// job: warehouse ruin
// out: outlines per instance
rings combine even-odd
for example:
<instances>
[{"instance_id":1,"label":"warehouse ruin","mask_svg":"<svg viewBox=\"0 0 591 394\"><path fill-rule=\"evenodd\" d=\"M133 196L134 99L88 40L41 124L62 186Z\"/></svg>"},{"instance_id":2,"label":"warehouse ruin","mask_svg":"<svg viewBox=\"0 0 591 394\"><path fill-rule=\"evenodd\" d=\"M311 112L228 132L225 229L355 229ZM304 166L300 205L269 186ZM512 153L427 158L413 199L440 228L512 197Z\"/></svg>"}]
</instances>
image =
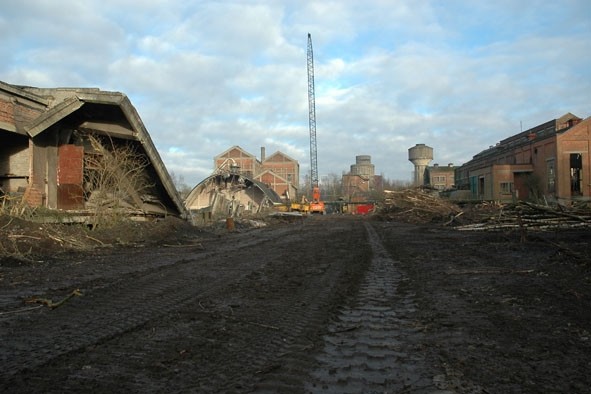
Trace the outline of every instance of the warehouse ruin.
<instances>
[{"instance_id":1,"label":"warehouse ruin","mask_svg":"<svg viewBox=\"0 0 591 394\"><path fill-rule=\"evenodd\" d=\"M75 214L82 218L101 212L117 210L131 217L142 218L169 216L187 217L186 209L140 117L127 96L118 92L108 92L90 88L56 88L48 89L11 85L0 81L0 192L5 197L32 207L41 207Z\"/></svg>"}]
</instances>

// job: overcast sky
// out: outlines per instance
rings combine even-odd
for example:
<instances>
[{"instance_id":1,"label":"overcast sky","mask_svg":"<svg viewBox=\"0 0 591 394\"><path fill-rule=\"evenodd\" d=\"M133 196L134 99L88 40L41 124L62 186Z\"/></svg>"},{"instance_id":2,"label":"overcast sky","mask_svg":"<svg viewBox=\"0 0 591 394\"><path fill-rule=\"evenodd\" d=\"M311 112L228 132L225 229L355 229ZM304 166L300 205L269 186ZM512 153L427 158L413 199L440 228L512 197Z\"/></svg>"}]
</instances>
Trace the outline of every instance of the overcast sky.
<instances>
[{"instance_id":1,"label":"overcast sky","mask_svg":"<svg viewBox=\"0 0 591 394\"><path fill-rule=\"evenodd\" d=\"M0 79L6 83L42 87L92 87L125 93L140 114L168 169L192 187L213 172L213 157L236 144L260 158L260 147L265 145L267 156L279 150L300 162L302 176L310 172L307 75L307 33L312 35L314 53L318 163L320 176L348 172L357 155L371 155L376 172L391 180L411 180L413 167L408 160L408 148L422 142L434 148L434 163L460 165L484 149L513 134L571 112L583 119L591 115L591 0L532 1L498 0L484 1L460 0L265 1L115 0L0 0Z\"/></svg>"}]
</instances>

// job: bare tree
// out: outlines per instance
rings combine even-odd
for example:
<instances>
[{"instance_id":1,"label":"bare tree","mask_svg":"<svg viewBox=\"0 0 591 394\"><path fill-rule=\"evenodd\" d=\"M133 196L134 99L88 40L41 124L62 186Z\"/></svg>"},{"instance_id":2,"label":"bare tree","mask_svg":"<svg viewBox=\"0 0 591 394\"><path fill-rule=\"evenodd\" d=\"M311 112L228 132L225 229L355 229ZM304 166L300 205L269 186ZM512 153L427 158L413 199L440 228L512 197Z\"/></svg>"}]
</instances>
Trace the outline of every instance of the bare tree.
<instances>
[{"instance_id":1,"label":"bare tree","mask_svg":"<svg viewBox=\"0 0 591 394\"><path fill-rule=\"evenodd\" d=\"M183 199L185 199L188 195L192 189L191 188L185 181L183 175L178 175L173 171L171 171L170 174L172 180L175 187L175 188Z\"/></svg>"},{"instance_id":2,"label":"bare tree","mask_svg":"<svg viewBox=\"0 0 591 394\"><path fill-rule=\"evenodd\" d=\"M113 140L103 138L93 135L87 135L88 140L92 148L92 152L87 152L84 157L84 188L88 206L92 211L92 226L103 225L119 221L131 212L142 212L143 203L141 195L152 186L145 171L149 164L147 156L137 150L137 146L129 142L121 143L116 145Z\"/></svg>"}]
</instances>

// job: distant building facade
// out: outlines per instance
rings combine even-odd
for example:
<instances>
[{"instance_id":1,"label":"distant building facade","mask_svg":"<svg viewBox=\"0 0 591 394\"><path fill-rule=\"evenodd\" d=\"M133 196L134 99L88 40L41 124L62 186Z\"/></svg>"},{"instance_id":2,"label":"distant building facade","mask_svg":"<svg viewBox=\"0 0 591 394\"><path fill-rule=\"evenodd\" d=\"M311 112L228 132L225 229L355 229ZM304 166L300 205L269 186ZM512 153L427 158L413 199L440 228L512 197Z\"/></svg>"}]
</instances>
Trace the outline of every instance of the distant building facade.
<instances>
[{"instance_id":1,"label":"distant building facade","mask_svg":"<svg viewBox=\"0 0 591 394\"><path fill-rule=\"evenodd\" d=\"M433 166L429 166L425 169L424 178L424 184L432 187L439 190L448 190L454 188L455 184L455 171L457 167L456 167L451 163L446 166L441 166L438 164L434 164Z\"/></svg>"},{"instance_id":2,"label":"distant building facade","mask_svg":"<svg viewBox=\"0 0 591 394\"><path fill-rule=\"evenodd\" d=\"M470 190L473 199L508 201L515 199L523 200L532 199L545 199L550 201L567 202L574 200L589 200L591 195L591 173L590 158L591 136L591 118L582 119L570 113L542 124L505 139L474 156L472 160L457 168L455 176L457 188Z\"/></svg>"}]
</instances>

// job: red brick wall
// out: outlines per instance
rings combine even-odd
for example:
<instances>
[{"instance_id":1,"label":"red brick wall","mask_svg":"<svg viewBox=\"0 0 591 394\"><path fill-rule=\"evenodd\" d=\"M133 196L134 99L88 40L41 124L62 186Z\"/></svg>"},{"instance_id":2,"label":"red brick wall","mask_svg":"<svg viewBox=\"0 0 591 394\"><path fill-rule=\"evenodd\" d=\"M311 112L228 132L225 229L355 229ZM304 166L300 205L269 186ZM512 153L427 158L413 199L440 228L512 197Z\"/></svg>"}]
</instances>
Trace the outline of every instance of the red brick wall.
<instances>
[{"instance_id":1,"label":"red brick wall","mask_svg":"<svg viewBox=\"0 0 591 394\"><path fill-rule=\"evenodd\" d=\"M281 153L277 153L266 159L262 164L262 171L266 170L270 170L282 177L296 187L299 183L299 169L297 161L289 159Z\"/></svg>"},{"instance_id":2,"label":"red brick wall","mask_svg":"<svg viewBox=\"0 0 591 394\"><path fill-rule=\"evenodd\" d=\"M30 122L41 114L43 110L39 108L33 108L21 103L16 103L0 98L0 122L8 123L16 126L17 130L21 130L24 125Z\"/></svg>"},{"instance_id":3,"label":"red brick wall","mask_svg":"<svg viewBox=\"0 0 591 394\"><path fill-rule=\"evenodd\" d=\"M58 209L78 209L83 207L84 203L82 183L83 181L83 162L84 152L83 147L72 145L63 145L58 148L57 188L57 205Z\"/></svg>"},{"instance_id":4,"label":"red brick wall","mask_svg":"<svg viewBox=\"0 0 591 394\"><path fill-rule=\"evenodd\" d=\"M57 181L58 185L63 184L72 184L81 185L83 178L83 160L84 154L83 147L72 145L63 145L58 148L58 162Z\"/></svg>"},{"instance_id":5,"label":"red brick wall","mask_svg":"<svg viewBox=\"0 0 591 394\"><path fill-rule=\"evenodd\" d=\"M13 105L11 102L0 99L0 122L4 122L14 124L14 110Z\"/></svg>"},{"instance_id":6,"label":"red brick wall","mask_svg":"<svg viewBox=\"0 0 591 394\"><path fill-rule=\"evenodd\" d=\"M265 173L258 177L257 177L259 181L267 185L273 190L281 197L288 189L287 183L280 178L271 173Z\"/></svg>"},{"instance_id":7,"label":"red brick wall","mask_svg":"<svg viewBox=\"0 0 591 394\"><path fill-rule=\"evenodd\" d=\"M23 104L14 104L13 102L2 99L0 99L0 122L4 122L16 125L18 124L21 125L25 123L29 122L34 119L38 116L43 112L41 109L34 109Z\"/></svg>"},{"instance_id":8,"label":"red brick wall","mask_svg":"<svg viewBox=\"0 0 591 394\"><path fill-rule=\"evenodd\" d=\"M34 184L30 185L25 194L25 200L28 205L33 206L43 206L44 204L44 194L43 190L39 190Z\"/></svg>"},{"instance_id":9,"label":"red brick wall","mask_svg":"<svg viewBox=\"0 0 591 394\"><path fill-rule=\"evenodd\" d=\"M215 169L219 168L228 159L232 159L240 168L239 170L241 174L244 174L252 177L258 173L258 166L256 158L248 153L241 150L237 148L235 148L222 155L215 157L214 160ZM227 163L228 167L231 163L231 161Z\"/></svg>"}]
</instances>

